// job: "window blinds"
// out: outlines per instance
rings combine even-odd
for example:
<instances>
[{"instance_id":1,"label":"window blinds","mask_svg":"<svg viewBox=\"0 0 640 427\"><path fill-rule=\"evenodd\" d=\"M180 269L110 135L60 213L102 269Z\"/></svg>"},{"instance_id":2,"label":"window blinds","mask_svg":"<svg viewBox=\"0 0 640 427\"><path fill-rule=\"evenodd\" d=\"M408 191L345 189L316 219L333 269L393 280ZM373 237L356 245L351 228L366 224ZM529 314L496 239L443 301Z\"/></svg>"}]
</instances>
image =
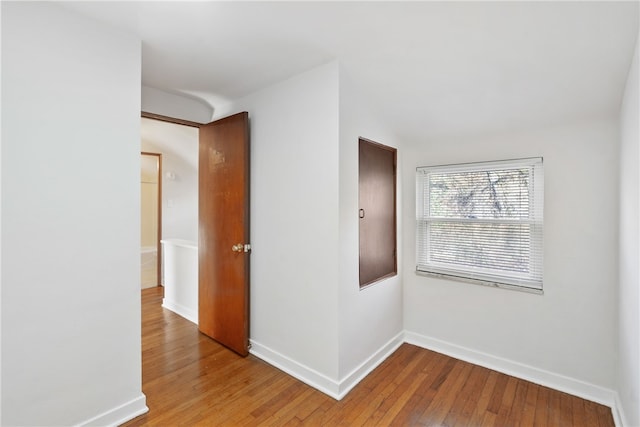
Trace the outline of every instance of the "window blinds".
<instances>
[{"instance_id":1,"label":"window blinds","mask_svg":"<svg viewBox=\"0 0 640 427\"><path fill-rule=\"evenodd\" d=\"M417 270L423 272L542 290L543 262L543 166L542 158L428 167L418 167L416 184L417 202Z\"/></svg>"}]
</instances>

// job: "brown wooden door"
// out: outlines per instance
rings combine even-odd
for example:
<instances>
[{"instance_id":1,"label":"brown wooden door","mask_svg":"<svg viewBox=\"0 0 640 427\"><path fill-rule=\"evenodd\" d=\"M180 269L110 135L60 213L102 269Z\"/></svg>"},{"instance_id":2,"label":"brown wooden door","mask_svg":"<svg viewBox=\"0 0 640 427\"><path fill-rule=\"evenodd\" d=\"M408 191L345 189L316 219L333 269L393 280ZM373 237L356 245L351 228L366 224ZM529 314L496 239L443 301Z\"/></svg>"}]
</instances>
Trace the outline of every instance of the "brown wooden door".
<instances>
[{"instance_id":1,"label":"brown wooden door","mask_svg":"<svg viewBox=\"0 0 640 427\"><path fill-rule=\"evenodd\" d=\"M243 356L248 355L249 309L249 145L248 113L244 112L201 126L199 134L199 293L199 330L203 333Z\"/></svg>"}]
</instances>

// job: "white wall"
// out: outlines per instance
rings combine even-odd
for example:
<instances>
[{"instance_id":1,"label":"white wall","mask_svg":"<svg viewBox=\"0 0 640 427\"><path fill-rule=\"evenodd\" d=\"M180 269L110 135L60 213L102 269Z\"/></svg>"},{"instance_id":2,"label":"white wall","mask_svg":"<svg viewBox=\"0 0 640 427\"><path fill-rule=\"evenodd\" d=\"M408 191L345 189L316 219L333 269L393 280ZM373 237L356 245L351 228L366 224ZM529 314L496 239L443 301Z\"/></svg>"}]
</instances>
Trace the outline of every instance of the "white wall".
<instances>
[{"instance_id":1,"label":"white wall","mask_svg":"<svg viewBox=\"0 0 640 427\"><path fill-rule=\"evenodd\" d=\"M251 263L250 334L253 353L258 353L287 370L303 370L331 389L338 376L337 361L339 257L339 158L338 135L338 69L336 64L330 64L302 74L253 94L231 105L216 110L220 117L241 111L249 111L251 142Z\"/></svg>"},{"instance_id":2,"label":"white wall","mask_svg":"<svg viewBox=\"0 0 640 427\"><path fill-rule=\"evenodd\" d=\"M198 247L196 242L178 239L162 239L162 247L165 264L163 270L163 280L164 290L162 306L198 325Z\"/></svg>"},{"instance_id":3,"label":"white wall","mask_svg":"<svg viewBox=\"0 0 640 427\"><path fill-rule=\"evenodd\" d=\"M219 117L244 110L249 111L251 134L251 327L252 352L335 397L340 397L402 340L402 295L399 275L362 291L358 288L358 137L362 136L395 146L395 138L367 109L350 82L342 74L337 63L330 63L287 80L217 110Z\"/></svg>"},{"instance_id":4,"label":"white wall","mask_svg":"<svg viewBox=\"0 0 640 427\"><path fill-rule=\"evenodd\" d=\"M2 271L2 262L3 258L2 253L2 246L3 246L1 238L2 234L2 223L3 225L2 216L2 180L3 176L2 167L2 121L3 119L1 115L2 93L3 80L2 75L2 67L0 66L0 425L3 418L2 413L2 401L3 403L2 394L2 360L3 346L1 337L2 333L1 327L2 323ZM0 31L2 27L2 8L0 4ZM2 35L0 33L0 43L2 39ZM1 53L2 46L0 46L0 51ZM0 63L1 65L1 56L0 58Z\"/></svg>"},{"instance_id":5,"label":"white wall","mask_svg":"<svg viewBox=\"0 0 640 427\"><path fill-rule=\"evenodd\" d=\"M161 153L163 174L162 181L162 239L174 238L190 240L194 242L198 241L198 128L142 118L141 123L141 145L142 151ZM167 178L167 173L173 173L173 178Z\"/></svg>"},{"instance_id":6,"label":"white wall","mask_svg":"<svg viewBox=\"0 0 640 427\"><path fill-rule=\"evenodd\" d=\"M42 425L113 424L147 410L141 388L139 213L140 205L140 152L139 133L140 95L140 40L50 3L2 2L2 341L2 425Z\"/></svg>"},{"instance_id":7,"label":"white wall","mask_svg":"<svg viewBox=\"0 0 640 427\"><path fill-rule=\"evenodd\" d=\"M363 97L359 93L348 75L341 68L340 79L340 229L340 245L339 260L340 266L339 303L340 318L339 323L339 378L345 382L340 391L345 391L361 373L357 368L371 357L376 356L372 362L380 361L385 352L393 349L402 342L401 333L403 329L402 300L402 266L399 261L399 275L378 282L360 291L359 281L358 157L359 136L399 149L397 138L369 108ZM399 189L397 194L398 248L402 247L402 207L400 202L402 193ZM402 157L404 151L400 148L398 152L398 160ZM398 183L402 182L402 177L398 171ZM402 260L401 251L397 259Z\"/></svg>"},{"instance_id":8,"label":"white wall","mask_svg":"<svg viewBox=\"0 0 640 427\"><path fill-rule=\"evenodd\" d=\"M628 78L620 118L620 213L619 254L620 258L619 269L619 342L618 389L623 415L626 419L625 425L634 426L640 425L640 290L639 252L640 230L639 225L640 217L639 200L640 186L638 169L640 164L639 107L639 89L640 72L638 67L639 53L637 44L634 59Z\"/></svg>"},{"instance_id":9,"label":"white wall","mask_svg":"<svg viewBox=\"0 0 640 427\"><path fill-rule=\"evenodd\" d=\"M434 348L539 381L576 394L611 403L617 356L617 318L618 136L616 119L603 119L535 131L444 141L430 141L405 151L404 158L405 259L404 292L405 326L412 340ZM415 275L415 167L420 166L528 157L543 156L545 177L544 295L538 295Z\"/></svg>"},{"instance_id":10,"label":"white wall","mask_svg":"<svg viewBox=\"0 0 640 427\"><path fill-rule=\"evenodd\" d=\"M213 114L213 108L204 101L184 95L181 95L146 86L142 86L141 97L141 105L142 111L174 118L192 121L198 123L209 123Z\"/></svg>"}]
</instances>

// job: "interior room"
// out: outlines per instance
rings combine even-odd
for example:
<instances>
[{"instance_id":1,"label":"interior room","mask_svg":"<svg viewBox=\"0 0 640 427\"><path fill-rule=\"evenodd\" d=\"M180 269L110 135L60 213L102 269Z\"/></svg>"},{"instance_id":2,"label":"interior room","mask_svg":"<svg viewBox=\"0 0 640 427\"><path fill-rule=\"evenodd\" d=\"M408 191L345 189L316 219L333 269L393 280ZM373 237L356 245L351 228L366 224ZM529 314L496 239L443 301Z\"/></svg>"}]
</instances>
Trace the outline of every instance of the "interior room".
<instances>
[{"instance_id":1,"label":"interior room","mask_svg":"<svg viewBox=\"0 0 640 427\"><path fill-rule=\"evenodd\" d=\"M250 258L249 359L273 367L338 403L378 368L411 345L606 406L615 426L640 426L640 215L639 2L47 2L4 2L0 2L2 68L0 246L1 274L0 423L4 425L119 425L159 409L145 395L143 382L141 264L142 228L141 152L162 154L160 238L180 248L199 249L198 194L198 126L173 126L145 115L204 125L246 111L250 135L250 240L233 249ZM530 159L542 159L544 219L526 221L542 229L542 280L534 286L499 286L489 279L421 271L421 196L417 192L418 168ZM359 140L378 142L394 152L394 268L381 279L361 287L359 264L359 224L364 215L359 197ZM176 299L162 302L166 308L197 324L198 313ZM225 161L223 154L211 151L212 169Z\"/></svg>"}]
</instances>

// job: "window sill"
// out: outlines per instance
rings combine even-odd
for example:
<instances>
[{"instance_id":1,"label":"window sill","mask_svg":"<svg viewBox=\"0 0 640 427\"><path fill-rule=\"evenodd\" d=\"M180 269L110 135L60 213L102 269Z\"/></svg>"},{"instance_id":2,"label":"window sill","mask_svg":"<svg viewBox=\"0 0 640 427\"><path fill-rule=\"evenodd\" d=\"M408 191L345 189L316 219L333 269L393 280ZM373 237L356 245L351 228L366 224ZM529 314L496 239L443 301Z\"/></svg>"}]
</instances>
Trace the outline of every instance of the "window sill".
<instances>
[{"instance_id":1,"label":"window sill","mask_svg":"<svg viewBox=\"0 0 640 427\"><path fill-rule=\"evenodd\" d=\"M416 270L415 275L436 278L454 281L497 288L511 290L540 295L544 294L542 289L529 288L523 286L513 285L476 279L431 272L420 271Z\"/></svg>"}]
</instances>

